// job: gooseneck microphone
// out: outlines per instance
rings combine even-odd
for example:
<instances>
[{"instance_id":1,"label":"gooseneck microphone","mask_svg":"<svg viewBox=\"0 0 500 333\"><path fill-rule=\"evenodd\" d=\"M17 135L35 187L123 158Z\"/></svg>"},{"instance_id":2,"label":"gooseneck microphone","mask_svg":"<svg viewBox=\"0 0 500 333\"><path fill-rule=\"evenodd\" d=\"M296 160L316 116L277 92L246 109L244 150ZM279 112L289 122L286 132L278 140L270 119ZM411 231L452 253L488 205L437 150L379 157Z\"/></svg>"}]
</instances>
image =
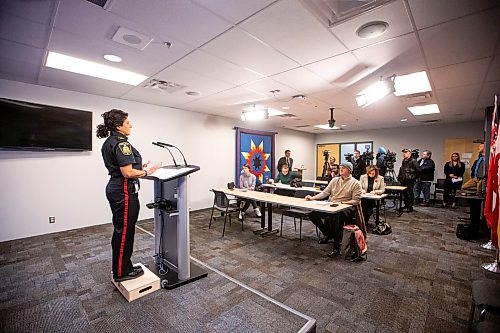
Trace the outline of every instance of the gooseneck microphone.
<instances>
[{"instance_id":1,"label":"gooseneck microphone","mask_svg":"<svg viewBox=\"0 0 500 333\"><path fill-rule=\"evenodd\" d=\"M168 147L172 147L178 150L182 156L186 167L188 166L188 165L184 156L182 152L179 148L174 145L160 142L157 142L158 144L163 145Z\"/></svg>"},{"instance_id":2,"label":"gooseneck microphone","mask_svg":"<svg viewBox=\"0 0 500 333\"><path fill-rule=\"evenodd\" d=\"M178 166L173 155L171 151L168 147L168 146L159 142L152 142L152 144L168 150L173 160L174 164L177 167Z\"/></svg>"}]
</instances>

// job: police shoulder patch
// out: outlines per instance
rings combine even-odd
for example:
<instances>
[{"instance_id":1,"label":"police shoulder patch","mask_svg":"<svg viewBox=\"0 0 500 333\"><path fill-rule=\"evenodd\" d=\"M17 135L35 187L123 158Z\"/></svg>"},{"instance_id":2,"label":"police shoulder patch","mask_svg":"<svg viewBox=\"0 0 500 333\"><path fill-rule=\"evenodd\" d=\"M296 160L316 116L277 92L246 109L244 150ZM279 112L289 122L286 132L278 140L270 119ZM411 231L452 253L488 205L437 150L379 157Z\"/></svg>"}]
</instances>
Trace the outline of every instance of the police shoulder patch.
<instances>
[{"instance_id":1,"label":"police shoulder patch","mask_svg":"<svg viewBox=\"0 0 500 333\"><path fill-rule=\"evenodd\" d=\"M132 155L132 150L131 145L127 142L120 142L118 145L118 146L120 150L123 154L124 155Z\"/></svg>"}]
</instances>

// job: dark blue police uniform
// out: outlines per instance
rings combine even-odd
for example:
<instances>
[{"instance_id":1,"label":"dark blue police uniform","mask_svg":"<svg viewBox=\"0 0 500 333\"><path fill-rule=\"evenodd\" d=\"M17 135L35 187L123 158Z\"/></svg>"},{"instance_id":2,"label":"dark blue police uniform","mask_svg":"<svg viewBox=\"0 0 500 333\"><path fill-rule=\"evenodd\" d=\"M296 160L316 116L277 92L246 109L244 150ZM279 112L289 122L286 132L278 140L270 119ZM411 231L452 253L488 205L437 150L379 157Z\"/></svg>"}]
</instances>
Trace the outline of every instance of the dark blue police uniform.
<instances>
[{"instance_id":1,"label":"dark blue police uniform","mask_svg":"<svg viewBox=\"0 0 500 333\"><path fill-rule=\"evenodd\" d=\"M133 169L142 170L142 158L139 152L130 144L125 136L118 132L112 131L110 135L104 143L101 150L105 165L109 172L110 179L106 187L106 196L112 209L114 230L111 243L112 247L112 262L113 278L116 279L128 274L134 270L131 260L133 249L135 230L135 225L137 221L139 212L139 202L138 197L139 183L139 179L130 179L123 177L120 168L131 163Z\"/></svg>"}]
</instances>

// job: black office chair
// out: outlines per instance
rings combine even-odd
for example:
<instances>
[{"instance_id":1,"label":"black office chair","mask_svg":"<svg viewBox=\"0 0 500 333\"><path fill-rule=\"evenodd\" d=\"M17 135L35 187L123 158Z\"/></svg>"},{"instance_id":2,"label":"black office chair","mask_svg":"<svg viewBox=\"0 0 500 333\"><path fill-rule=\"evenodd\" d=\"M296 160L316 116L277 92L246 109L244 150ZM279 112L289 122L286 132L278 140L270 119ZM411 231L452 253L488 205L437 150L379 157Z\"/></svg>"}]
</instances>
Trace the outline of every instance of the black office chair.
<instances>
[{"instance_id":1,"label":"black office chair","mask_svg":"<svg viewBox=\"0 0 500 333\"><path fill-rule=\"evenodd\" d=\"M231 226L231 215L235 213L239 214L242 210L237 199L232 197L230 200L224 192L212 189L214 193L214 201L210 220L209 225L209 229L210 229L213 218L215 221L214 212L215 209L221 212L222 215L224 215L224 223L222 237L225 233L225 228L228 215L229 217L229 221ZM242 220L242 231L243 229L243 218Z\"/></svg>"},{"instance_id":2,"label":"black office chair","mask_svg":"<svg viewBox=\"0 0 500 333\"><path fill-rule=\"evenodd\" d=\"M314 187L315 183L313 182L302 182L302 186L305 187Z\"/></svg>"},{"instance_id":3,"label":"black office chair","mask_svg":"<svg viewBox=\"0 0 500 333\"><path fill-rule=\"evenodd\" d=\"M446 179L437 179L436 183L434 183L434 187L435 186L433 197L434 195L434 203L435 205L437 201L436 200L437 194L441 194L443 197L444 199L444 193L445 183Z\"/></svg>"},{"instance_id":4,"label":"black office chair","mask_svg":"<svg viewBox=\"0 0 500 333\"><path fill-rule=\"evenodd\" d=\"M477 280L472 282L472 303L470 312L469 323L469 333L472 329L474 318L475 310L476 306L480 311L479 316L479 322L484 322L487 313L500 314L500 285L492 280Z\"/></svg>"},{"instance_id":5,"label":"black office chair","mask_svg":"<svg viewBox=\"0 0 500 333\"><path fill-rule=\"evenodd\" d=\"M311 212L311 210L302 209L296 208L290 208L282 212L280 230L280 237L282 237L283 223L283 216L293 217L295 230L296 230L296 219L299 218L299 242L301 242L301 238L302 224L303 219L308 219ZM302 190L296 190L294 197L299 198L303 198L308 195L312 195L316 194L312 191Z\"/></svg>"}]
</instances>

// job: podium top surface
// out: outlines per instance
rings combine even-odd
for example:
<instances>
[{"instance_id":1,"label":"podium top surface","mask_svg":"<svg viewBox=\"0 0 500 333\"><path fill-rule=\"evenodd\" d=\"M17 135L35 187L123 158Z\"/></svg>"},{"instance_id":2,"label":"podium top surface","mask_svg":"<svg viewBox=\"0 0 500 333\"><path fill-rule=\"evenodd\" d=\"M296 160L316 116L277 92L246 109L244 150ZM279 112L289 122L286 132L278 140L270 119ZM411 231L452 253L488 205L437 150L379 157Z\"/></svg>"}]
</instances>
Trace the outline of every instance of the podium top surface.
<instances>
[{"instance_id":1,"label":"podium top surface","mask_svg":"<svg viewBox=\"0 0 500 333\"><path fill-rule=\"evenodd\" d=\"M165 166L160 168L152 174L143 178L145 179L156 180L167 181L175 179L186 176L199 170L201 170L199 166L192 165L184 166Z\"/></svg>"}]
</instances>

